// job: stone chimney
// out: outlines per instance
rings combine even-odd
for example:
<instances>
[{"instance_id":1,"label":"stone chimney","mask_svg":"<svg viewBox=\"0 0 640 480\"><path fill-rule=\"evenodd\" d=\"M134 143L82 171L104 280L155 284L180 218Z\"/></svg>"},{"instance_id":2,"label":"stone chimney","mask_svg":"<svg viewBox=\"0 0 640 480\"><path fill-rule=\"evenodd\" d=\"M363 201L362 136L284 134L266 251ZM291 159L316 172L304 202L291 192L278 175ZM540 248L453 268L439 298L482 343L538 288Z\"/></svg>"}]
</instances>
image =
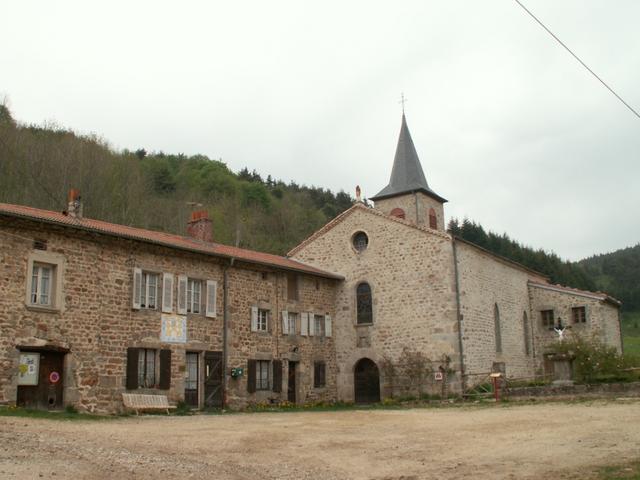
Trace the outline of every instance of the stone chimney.
<instances>
[{"instance_id":1,"label":"stone chimney","mask_svg":"<svg viewBox=\"0 0 640 480\"><path fill-rule=\"evenodd\" d=\"M208 217L208 212L204 209L199 211L193 211L187 225L187 234L193 238L205 242L213 242L213 237L212 222Z\"/></svg>"},{"instance_id":2,"label":"stone chimney","mask_svg":"<svg viewBox=\"0 0 640 480\"><path fill-rule=\"evenodd\" d=\"M80 193L78 189L70 189L68 193L68 208L67 212L70 217L81 219L83 215L83 208Z\"/></svg>"}]
</instances>

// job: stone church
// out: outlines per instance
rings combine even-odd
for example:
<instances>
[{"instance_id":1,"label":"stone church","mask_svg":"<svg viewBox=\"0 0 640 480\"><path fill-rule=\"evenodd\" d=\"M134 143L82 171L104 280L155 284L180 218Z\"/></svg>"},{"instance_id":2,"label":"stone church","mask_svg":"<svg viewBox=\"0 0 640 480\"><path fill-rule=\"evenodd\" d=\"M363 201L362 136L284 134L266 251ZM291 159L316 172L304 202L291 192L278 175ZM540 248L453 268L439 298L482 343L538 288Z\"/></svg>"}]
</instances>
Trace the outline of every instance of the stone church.
<instances>
[{"instance_id":1,"label":"stone church","mask_svg":"<svg viewBox=\"0 0 640 480\"><path fill-rule=\"evenodd\" d=\"M68 210L59 212L0 203L0 403L55 410L69 404L88 412L113 413L123 410L122 393L161 395L195 408L238 408L257 403L336 401L372 402L398 394L462 392L496 369L513 378L526 378L545 370L549 343L557 341L556 326L571 327L570 334L587 332L620 349L619 301L603 293L582 291L552 284L545 276L445 232L444 199L429 186L403 115L390 183L373 198L374 208L358 201L283 257L217 244L206 211L193 212L184 237L84 218L79 191L69 191Z\"/></svg>"}]
</instances>

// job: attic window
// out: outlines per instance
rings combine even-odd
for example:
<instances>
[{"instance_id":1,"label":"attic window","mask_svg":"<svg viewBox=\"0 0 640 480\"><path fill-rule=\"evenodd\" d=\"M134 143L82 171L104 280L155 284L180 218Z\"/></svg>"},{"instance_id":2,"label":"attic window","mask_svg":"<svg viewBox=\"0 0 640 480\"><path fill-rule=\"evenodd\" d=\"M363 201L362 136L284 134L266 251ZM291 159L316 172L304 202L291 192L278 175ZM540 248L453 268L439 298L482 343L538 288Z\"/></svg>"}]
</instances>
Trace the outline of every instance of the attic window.
<instances>
[{"instance_id":1,"label":"attic window","mask_svg":"<svg viewBox=\"0 0 640 480\"><path fill-rule=\"evenodd\" d=\"M46 251L47 249L47 244L46 240L36 240L38 239L34 240L33 248L36 250L41 250Z\"/></svg>"},{"instance_id":2,"label":"attic window","mask_svg":"<svg viewBox=\"0 0 640 480\"><path fill-rule=\"evenodd\" d=\"M405 219L405 212L403 209L399 208L395 208L391 210L390 215L398 218Z\"/></svg>"},{"instance_id":3,"label":"attic window","mask_svg":"<svg viewBox=\"0 0 640 480\"><path fill-rule=\"evenodd\" d=\"M361 252L365 250L368 246L368 237L365 232L360 231L355 233L352 239L353 246L357 252Z\"/></svg>"}]
</instances>

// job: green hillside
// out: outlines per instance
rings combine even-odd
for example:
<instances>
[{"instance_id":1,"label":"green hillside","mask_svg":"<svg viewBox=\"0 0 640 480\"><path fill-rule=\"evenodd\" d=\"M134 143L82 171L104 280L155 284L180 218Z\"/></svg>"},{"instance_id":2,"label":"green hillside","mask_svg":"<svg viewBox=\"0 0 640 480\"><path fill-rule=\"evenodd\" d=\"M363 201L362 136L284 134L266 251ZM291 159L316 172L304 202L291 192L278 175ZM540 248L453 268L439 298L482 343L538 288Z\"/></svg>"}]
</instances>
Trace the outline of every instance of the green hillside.
<instances>
[{"instance_id":1,"label":"green hillside","mask_svg":"<svg viewBox=\"0 0 640 480\"><path fill-rule=\"evenodd\" d=\"M594 281L599 289L609 293L623 302L626 311L640 311L640 244L635 246L619 250L612 253L597 255L583 260L578 263Z\"/></svg>"},{"instance_id":2,"label":"green hillside","mask_svg":"<svg viewBox=\"0 0 640 480\"><path fill-rule=\"evenodd\" d=\"M144 149L116 151L103 139L95 135L80 135L56 125L24 125L15 121L6 107L0 104L0 202L20 204L60 211L66 208L65 197L70 188L81 189L86 216L116 223L183 234L191 209L207 209L213 221L215 241L278 254L283 254L334 217L352 205L353 199L344 192L334 193L320 187L308 187L291 182L287 184L268 175L263 176L246 168L235 174L224 162L201 155L186 156L181 154L147 153ZM640 310L640 245L609 254L596 256L577 263L564 261L553 253L524 246L506 235L489 232L473 221L452 219L448 227L450 232L496 253L549 276L552 282L589 290L603 290L622 300L627 311Z\"/></svg>"},{"instance_id":3,"label":"green hillside","mask_svg":"<svg viewBox=\"0 0 640 480\"><path fill-rule=\"evenodd\" d=\"M292 182L288 184L244 169L238 173L232 172L224 162L201 155L187 156L181 154L147 153L143 148L136 151L114 151L105 140L93 135L81 135L55 125L34 126L17 124L6 107L0 105L0 202L19 204L60 211L66 208L66 192L71 188L80 188L86 216L116 223L183 234L191 209L207 209L212 219L215 241L268 252L283 254L325 223L352 205L352 198L344 192L333 193L323 188L302 186Z\"/></svg>"}]
</instances>

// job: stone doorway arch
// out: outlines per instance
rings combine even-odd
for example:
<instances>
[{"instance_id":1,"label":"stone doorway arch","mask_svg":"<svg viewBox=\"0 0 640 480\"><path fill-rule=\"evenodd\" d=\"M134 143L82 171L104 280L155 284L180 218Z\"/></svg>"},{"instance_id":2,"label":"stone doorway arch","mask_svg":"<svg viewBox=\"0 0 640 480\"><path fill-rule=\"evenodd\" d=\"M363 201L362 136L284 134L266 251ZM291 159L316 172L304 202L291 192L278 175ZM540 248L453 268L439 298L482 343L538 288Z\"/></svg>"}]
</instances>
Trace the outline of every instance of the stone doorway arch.
<instances>
[{"instance_id":1,"label":"stone doorway arch","mask_svg":"<svg viewBox=\"0 0 640 480\"><path fill-rule=\"evenodd\" d=\"M380 401L380 381L379 370L375 362L368 358L362 358L355 364L354 375L355 403L374 403Z\"/></svg>"}]
</instances>

